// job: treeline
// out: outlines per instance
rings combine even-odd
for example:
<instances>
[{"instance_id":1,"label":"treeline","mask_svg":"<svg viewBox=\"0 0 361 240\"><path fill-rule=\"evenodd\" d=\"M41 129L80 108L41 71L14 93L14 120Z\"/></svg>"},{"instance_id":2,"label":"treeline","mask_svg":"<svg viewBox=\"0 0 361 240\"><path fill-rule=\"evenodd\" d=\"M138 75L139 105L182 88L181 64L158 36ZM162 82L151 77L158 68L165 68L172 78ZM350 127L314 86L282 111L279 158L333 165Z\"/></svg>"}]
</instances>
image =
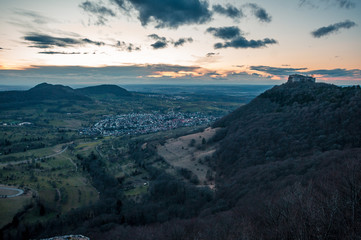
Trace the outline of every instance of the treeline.
<instances>
[{"instance_id":1,"label":"treeline","mask_svg":"<svg viewBox=\"0 0 361 240\"><path fill-rule=\"evenodd\" d=\"M131 227L119 226L109 231L103 232L93 232L88 235L93 239L150 240L192 240L196 239L219 240L257 240L261 239L280 240L297 239L301 240L316 239L330 240L347 239L359 239L361 235L361 165L360 160L361 152L349 154L345 157L342 164L335 167L334 171L328 171L305 183L296 183L278 192L276 196L263 196L259 195L247 204L240 204L227 211L220 213L188 220L172 220L165 223L138 227Z\"/></svg>"}]
</instances>

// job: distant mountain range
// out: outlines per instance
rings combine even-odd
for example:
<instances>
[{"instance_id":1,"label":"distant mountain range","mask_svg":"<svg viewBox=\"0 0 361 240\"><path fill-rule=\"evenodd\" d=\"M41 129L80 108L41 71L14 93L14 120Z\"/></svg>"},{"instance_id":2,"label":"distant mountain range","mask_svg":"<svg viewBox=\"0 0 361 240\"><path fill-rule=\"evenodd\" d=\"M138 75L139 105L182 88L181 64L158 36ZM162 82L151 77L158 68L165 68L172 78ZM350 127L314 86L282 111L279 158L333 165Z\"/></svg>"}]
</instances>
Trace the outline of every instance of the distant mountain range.
<instances>
[{"instance_id":1,"label":"distant mountain range","mask_svg":"<svg viewBox=\"0 0 361 240\"><path fill-rule=\"evenodd\" d=\"M68 100L91 101L93 96L104 95L110 95L118 97L131 96L131 93L124 89L116 85L103 85L74 89L68 86L58 85L54 85L46 83L42 83L26 91L8 91L0 92L0 104L6 103L7 104L17 102L38 102L50 100Z\"/></svg>"}]
</instances>

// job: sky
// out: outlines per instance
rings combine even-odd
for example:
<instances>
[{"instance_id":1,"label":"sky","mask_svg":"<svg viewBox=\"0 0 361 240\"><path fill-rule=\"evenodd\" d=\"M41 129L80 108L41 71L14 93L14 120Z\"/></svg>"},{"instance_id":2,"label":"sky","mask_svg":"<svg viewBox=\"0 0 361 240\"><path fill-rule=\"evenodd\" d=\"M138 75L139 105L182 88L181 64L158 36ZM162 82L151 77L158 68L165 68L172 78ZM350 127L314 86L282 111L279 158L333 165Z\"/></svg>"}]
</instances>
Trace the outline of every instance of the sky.
<instances>
[{"instance_id":1,"label":"sky","mask_svg":"<svg viewBox=\"0 0 361 240\"><path fill-rule=\"evenodd\" d=\"M43 82L68 85L130 84L280 84L287 80L288 75L296 73L315 76L318 81L344 85L361 83L361 0L252 0L248 1L236 0L61 0L0 0L0 85L33 85Z\"/></svg>"}]
</instances>

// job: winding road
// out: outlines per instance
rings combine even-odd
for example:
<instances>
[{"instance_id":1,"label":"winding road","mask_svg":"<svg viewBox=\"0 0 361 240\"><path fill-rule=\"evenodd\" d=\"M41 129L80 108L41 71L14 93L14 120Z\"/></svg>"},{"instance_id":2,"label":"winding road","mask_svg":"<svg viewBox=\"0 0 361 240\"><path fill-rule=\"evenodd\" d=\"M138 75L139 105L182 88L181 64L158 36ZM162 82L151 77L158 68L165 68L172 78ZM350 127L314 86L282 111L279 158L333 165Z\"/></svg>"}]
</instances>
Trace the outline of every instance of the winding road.
<instances>
[{"instance_id":1,"label":"winding road","mask_svg":"<svg viewBox=\"0 0 361 240\"><path fill-rule=\"evenodd\" d=\"M50 155L34 159L35 162L41 160L41 159L45 159L53 157L61 154L67 150L68 148L68 146L65 147L65 148L60 151ZM11 164L12 165L16 165L29 162L32 160L24 160L22 161L18 161L2 163L1 162L0 167L6 166Z\"/></svg>"},{"instance_id":2,"label":"winding road","mask_svg":"<svg viewBox=\"0 0 361 240\"><path fill-rule=\"evenodd\" d=\"M11 198L19 196L23 194L24 192L23 190L15 188L7 187L1 187L0 185L0 191L1 189L4 190L8 190L17 192L16 194L8 195L0 195L1 196L6 196L6 198Z\"/></svg>"}]
</instances>

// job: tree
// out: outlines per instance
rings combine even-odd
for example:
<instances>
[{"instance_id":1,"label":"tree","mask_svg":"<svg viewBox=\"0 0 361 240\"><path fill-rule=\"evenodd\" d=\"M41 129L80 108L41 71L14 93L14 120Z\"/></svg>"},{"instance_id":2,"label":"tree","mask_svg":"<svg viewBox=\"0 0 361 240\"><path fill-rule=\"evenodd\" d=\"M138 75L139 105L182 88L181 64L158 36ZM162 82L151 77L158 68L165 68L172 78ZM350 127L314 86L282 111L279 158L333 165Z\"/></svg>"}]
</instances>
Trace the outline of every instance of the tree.
<instances>
[{"instance_id":1,"label":"tree","mask_svg":"<svg viewBox=\"0 0 361 240\"><path fill-rule=\"evenodd\" d=\"M196 140L195 139L191 139L191 140L189 144L190 147L194 147L195 146Z\"/></svg>"}]
</instances>

